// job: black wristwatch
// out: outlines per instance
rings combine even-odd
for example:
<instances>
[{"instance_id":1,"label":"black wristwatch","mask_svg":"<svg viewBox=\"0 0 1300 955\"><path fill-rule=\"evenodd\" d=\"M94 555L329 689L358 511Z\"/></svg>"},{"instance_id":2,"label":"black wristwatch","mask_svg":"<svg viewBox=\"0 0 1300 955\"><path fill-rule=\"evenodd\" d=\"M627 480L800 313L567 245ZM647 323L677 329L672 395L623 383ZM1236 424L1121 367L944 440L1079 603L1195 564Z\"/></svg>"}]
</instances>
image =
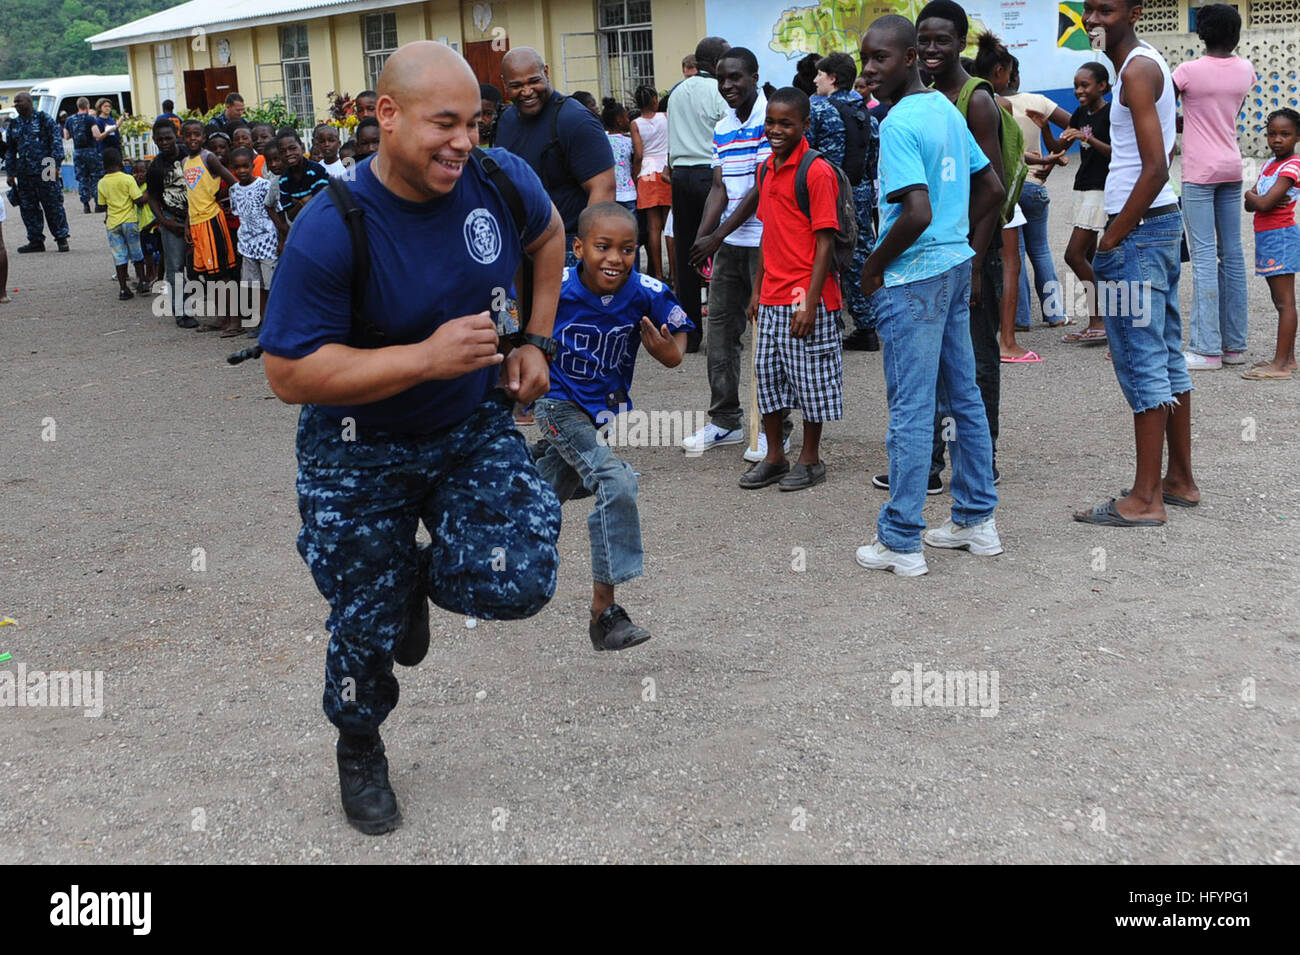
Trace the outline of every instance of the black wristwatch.
<instances>
[{"instance_id":1,"label":"black wristwatch","mask_svg":"<svg viewBox=\"0 0 1300 955\"><path fill-rule=\"evenodd\" d=\"M557 346L554 339L524 332L519 332L509 337L513 347L519 347L526 344L532 345L540 349L548 362L554 360L557 350Z\"/></svg>"}]
</instances>

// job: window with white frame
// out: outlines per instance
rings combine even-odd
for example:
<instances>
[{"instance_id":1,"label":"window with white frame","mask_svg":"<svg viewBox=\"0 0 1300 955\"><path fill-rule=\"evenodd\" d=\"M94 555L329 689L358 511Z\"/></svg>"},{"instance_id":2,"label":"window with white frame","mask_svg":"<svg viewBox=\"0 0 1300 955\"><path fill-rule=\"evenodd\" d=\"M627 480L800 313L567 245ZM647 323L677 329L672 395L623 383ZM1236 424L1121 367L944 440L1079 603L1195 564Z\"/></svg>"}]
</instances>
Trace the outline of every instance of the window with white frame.
<instances>
[{"instance_id":1,"label":"window with white frame","mask_svg":"<svg viewBox=\"0 0 1300 955\"><path fill-rule=\"evenodd\" d=\"M363 18L363 45L366 74L370 90L377 88L379 76L389 56L396 51L398 45L396 19L395 13L382 13L366 14Z\"/></svg>"},{"instance_id":2,"label":"window with white frame","mask_svg":"<svg viewBox=\"0 0 1300 955\"><path fill-rule=\"evenodd\" d=\"M601 65L603 92L621 101L630 103L635 89L642 85L654 86L654 77L651 17L651 0L600 0L598 10L599 52L604 61Z\"/></svg>"},{"instance_id":3,"label":"window with white frame","mask_svg":"<svg viewBox=\"0 0 1300 955\"><path fill-rule=\"evenodd\" d=\"M164 100L176 100L176 82L172 47L172 43L162 43L154 45L153 56L153 69L160 111Z\"/></svg>"},{"instance_id":4,"label":"window with white frame","mask_svg":"<svg viewBox=\"0 0 1300 955\"><path fill-rule=\"evenodd\" d=\"M283 73L286 106L305 123L314 123L307 29L305 23L280 27L281 64Z\"/></svg>"}]
</instances>

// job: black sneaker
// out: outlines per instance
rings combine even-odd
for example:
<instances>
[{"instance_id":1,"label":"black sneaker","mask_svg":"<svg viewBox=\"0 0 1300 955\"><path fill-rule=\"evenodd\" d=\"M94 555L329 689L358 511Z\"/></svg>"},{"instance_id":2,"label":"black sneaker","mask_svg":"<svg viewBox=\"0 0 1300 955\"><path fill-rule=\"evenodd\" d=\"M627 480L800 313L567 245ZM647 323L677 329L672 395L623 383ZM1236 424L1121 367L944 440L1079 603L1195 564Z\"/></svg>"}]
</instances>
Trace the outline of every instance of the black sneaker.
<instances>
[{"instance_id":1,"label":"black sneaker","mask_svg":"<svg viewBox=\"0 0 1300 955\"><path fill-rule=\"evenodd\" d=\"M589 635L595 651L613 651L626 649L645 642L651 638L651 634L645 629L632 624L626 611L620 605L614 604L604 610L596 620L590 624Z\"/></svg>"},{"instance_id":2,"label":"black sneaker","mask_svg":"<svg viewBox=\"0 0 1300 955\"><path fill-rule=\"evenodd\" d=\"M877 332L873 327L864 329L857 329L844 339L842 344L843 350L879 351L881 347Z\"/></svg>"},{"instance_id":3,"label":"black sneaker","mask_svg":"<svg viewBox=\"0 0 1300 955\"><path fill-rule=\"evenodd\" d=\"M941 477L936 474L931 474L928 480L926 492L928 496L940 495L943 491L943 485ZM872 485L880 489L889 490L889 478L887 473L874 475L871 481Z\"/></svg>"},{"instance_id":4,"label":"black sneaker","mask_svg":"<svg viewBox=\"0 0 1300 955\"><path fill-rule=\"evenodd\" d=\"M395 795L388 778L388 766L382 741L377 732L367 737L341 733L336 749L342 803L348 823L360 832L371 835L383 834L399 827L402 821Z\"/></svg>"},{"instance_id":5,"label":"black sneaker","mask_svg":"<svg viewBox=\"0 0 1300 955\"><path fill-rule=\"evenodd\" d=\"M89 202L83 202L83 214L92 214L93 211L90 206Z\"/></svg>"},{"instance_id":6,"label":"black sneaker","mask_svg":"<svg viewBox=\"0 0 1300 955\"><path fill-rule=\"evenodd\" d=\"M39 252L44 252L46 249L43 241L31 241L26 244L17 248L17 252L21 254Z\"/></svg>"},{"instance_id":7,"label":"black sneaker","mask_svg":"<svg viewBox=\"0 0 1300 955\"><path fill-rule=\"evenodd\" d=\"M394 656L395 662L403 666L411 667L421 662L427 654L430 641L429 612L429 603L425 581L425 564L423 560L418 562L419 567L417 584L413 591L407 613L405 633L395 647Z\"/></svg>"},{"instance_id":8,"label":"black sneaker","mask_svg":"<svg viewBox=\"0 0 1300 955\"><path fill-rule=\"evenodd\" d=\"M179 328L190 329L197 327L198 323L193 317L183 316L176 319L176 324Z\"/></svg>"},{"instance_id":9,"label":"black sneaker","mask_svg":"<svg viewBox=\"0 0 1300 955\"><path fill-rule=\"evenodd\" d=\"M68 241L65 237L64 239L56 239L58 252L69 252L70 249Z\"/></svg>"},{"instance_id":10,"label":"black sneaker","mask_svg":"<svg viewBox=\"0 0 1300 955\"><path fill-rule=\"evenodd\" d=\"M128 289L119 289L119 299L125 301L130 300L134 300L135 296L133 292Z\"/></svg>"}]
</instances>

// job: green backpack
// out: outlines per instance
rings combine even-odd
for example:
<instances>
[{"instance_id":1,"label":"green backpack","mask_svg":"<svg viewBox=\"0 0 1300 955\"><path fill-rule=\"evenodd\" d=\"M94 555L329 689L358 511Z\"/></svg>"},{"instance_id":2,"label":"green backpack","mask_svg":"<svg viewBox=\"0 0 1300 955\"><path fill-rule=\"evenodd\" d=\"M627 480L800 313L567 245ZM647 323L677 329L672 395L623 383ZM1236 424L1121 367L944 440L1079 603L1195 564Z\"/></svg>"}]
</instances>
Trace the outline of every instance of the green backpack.
<instances>
[{"instance_id":1,"label":"green backpack","mask_svg":"<svg viewBox=\"0 0 1300 955\"><path fill-rule=\"evenodd\" d=\"M1025 143L1023 133L1011 114L997 102L993 87L985 80L973 76L963 87L955 104L963 117L967 116L968 105L973 93L983 85L992 95L1001 115L1000 139L1005 180L1006 196L1002 208L1002 223L1004 227L1014 216L1016 208L1028 171L1024 158Z\"/></svg>"}]
</instances>

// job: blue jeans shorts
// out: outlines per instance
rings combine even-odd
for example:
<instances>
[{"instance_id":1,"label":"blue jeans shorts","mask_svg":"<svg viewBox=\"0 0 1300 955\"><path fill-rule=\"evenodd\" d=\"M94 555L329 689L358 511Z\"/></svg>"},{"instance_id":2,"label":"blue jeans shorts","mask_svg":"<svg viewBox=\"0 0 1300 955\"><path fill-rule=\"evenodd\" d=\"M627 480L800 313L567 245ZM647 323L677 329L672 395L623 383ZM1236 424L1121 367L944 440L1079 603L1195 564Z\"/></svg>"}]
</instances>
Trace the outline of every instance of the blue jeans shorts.
<instances>
[{"instance_id":1,"label":"blue jeans shorts","mask_svg":"<svg viewBox=\"0 0 1300 955\"><path fill-rule=\"evenodd\" d=\"M1300 272L1300 225L1293 225L1289 227L1255 233L1256 276L1266 277Z\"/></svg>"},{"instance_id":2,"label":"blue jeans shorts","mask_svg":"<svg viewBox=\"0 0 1300 955\"><path fill-rule=\"evenodd\" d=\"M1174 404L1174 396L1193 390L1182 347L1182 331L1178 294L1182 216L1175 212L1143 221L1113 251L1097 252L1092 265L1096 276L1098 308L1105 322L1114 370L1125 397L1135 414Z\"/></svg>"}]
</instances>

